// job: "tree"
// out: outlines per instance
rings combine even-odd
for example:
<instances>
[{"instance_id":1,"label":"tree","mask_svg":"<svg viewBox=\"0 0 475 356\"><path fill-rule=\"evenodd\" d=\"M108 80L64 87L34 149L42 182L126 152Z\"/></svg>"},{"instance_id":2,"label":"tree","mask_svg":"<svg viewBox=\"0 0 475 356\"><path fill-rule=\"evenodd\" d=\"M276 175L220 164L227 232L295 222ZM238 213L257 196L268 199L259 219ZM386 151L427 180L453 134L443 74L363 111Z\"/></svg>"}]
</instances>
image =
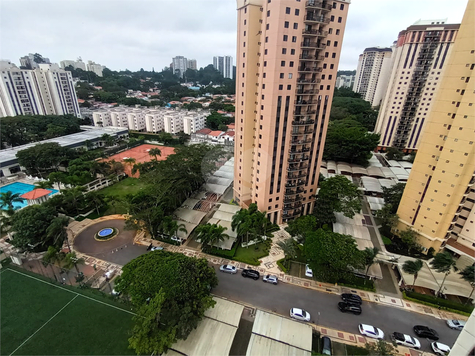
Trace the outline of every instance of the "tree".
<instances>
[{"instance_id":1,"label":"tree","mask_svg":"<svg viewBox=\"0 0 475 356\"><path fill-rule=\"evenodd\" d=\"M403 156L404 158L404 153L400 150L394 147L388 147L386 151L385 150L386 155L386 159L391 160L402 160Z\"/></svg>"},{"instance_id":2,"label":"tree","mask_svg":"<svg viewBox=\"0 0 475 356\"><path fill-rule=\"evenodd\" d=\"M46 236L48 240L52 242L55 247L61 248L65 240L66 241L69 251L71 251L68 238L67 231L67 227L69 224L70 219L65 216L59 216L52 220L46 230Z\"/></svg>"},{"instance_id":3,"label":"tree","mask_svg":"<svg viewBox=\"0 0 475 356\"><path fill-rule=\"evenodd\" d=\"M436 295L439 296L441 292L447 276L453 271L457 270L456 266L456 262L453 258L451 254L447 252L436 253L433 260L430 263L433 268L439 273L445 273L444 278Z\"/></svg>"},{"instance_id":4,"label":"tree","mask_svg":"<svg viewBox=\"0 0 475 356\"><path fill-rule=\"evenodd\" d=\"M295 242L292 238L288 238L288 239L282 241L278 241L277 244L280 247L284 254L284 264L286 264L289 259L294 258L296 257L296 253Z\"/></svg>"},{"instance_id":5,"label":"tree","mask_svg":"<svg viewBox=\"0 0 475 356\"><path fill-rule=\"evenodd\" d=\"M366 268L365 273L366 277L368 277L369 268L376 262L376 258L379 251L376 247L371 248L367 247L366 249L362 251L363 253L363 263Z\"/></svg>"},{"instance_id":6,"label":"tree","mask_svg":"<svg viewBox=\"0 0 475 356\"><path fill-rule=\"evenodd\" d=\"M380 139L380 134L371 133L357 121L345 119L346 120L331 121L328 127L325 146L324 150L323 159L366 165L371 156L371 152L378 146Z\"/></svg>"},{"instance_id":7,"label":"tree","mask_svg":"<svg viewBox=\"0 0 475 356\"><path fill-rule=\"evenodd\" d=\"M190 332L197 327L206 310L215 304L210 293L212 289L217 286L218 282L214 268L210 267L206 259L191 258L181 254L163 251L142 255L123 266L122 273L116 284L116 290L131 298L132 302L139 310L132 336L129 340L130 345L139 354L151 353L160 354L165 351L178 339L186 339Z\"/></svg>"},{"instance_id":8,"label":"tree","mask_svg":"<svg viewBox=\"0 0 475 356\"><path fill-rule=\"evenodd\" d=\"M227 228L216 224L209 224L199 225L195 230L199 239L204 246L211 246L216 244L227 239L229 239L229 235L228 235L223 232L227 230Z\"/></svg>"},{"instance_id":9,"label":"tree","mask_svg":"<svg viewBox=\"0 0 475 356\"><path fill-rule=\"evenodd\" d=\"M136 162L136 159L134 158L124 158L123 160L126 165L132 170L133 167Z\"/></svg>"},{"instance_id":10,"label":"tree","mask_svg":"<svg viewBox=\"0 0 475 356\"><path fill-rule=\"evenodd\" d=\"M35 183L35 185L34 189L48 189L53 188L53 182L52 182L48 180L43 180L45 181L40 181Z\"/></svg>"},{"instance_id":11,"label":"tree","mask_svg":"<svg viewBox=\"0 0 475 356\"><path fill-rule=\"evenodd\" d=\"M256 202L249 205L249 209L242 209L233 216L231 224L232 230L237 232L237 235L241 237L246 236L246 241L249 242L250 240L249 238L250 236L255 239L262 239L263 236L272 237L272 233L269 232L273 226L267 218L266 214L258 210Z\"/></svg>"},{"instance_id":12,"label":"tree","mask_svg":"<svg viewBox=\"0 0 475 356\"><path fill-rule=\"evenodd\" d=\"M61 184L65 184L66 180L67 180L67 176L65 173L61 172L53 172L48 175L48 180L52 182L57 184L59 190L61 193Z\"/></svg>"},{"instance_id":13,"label":"tree","mask_svg":"<svg viewBox=\"0 0 475 356\"><path fill-rule=\"evenodd\" d=\"M378 340L374 343L367 343L365 344L365 348L369 353L369 355L374 356L392 356L397 355L397 350L394 343L389 343L383 340Z\"/></svg>"},{"instance_id":14,"label":"tree","mask_svg":"<svg viewBox=\"0 0 475 356\"><path fill-rule=\"evenodd\" d=\"M300 242L304 242L305 234L312 231L316 230L318 226L317 220L314 215L306 215L298 218L294 220L289 221L288 225L285 229L291 236L296 238Z\"/></svg>"},{"instance_id":15,"label":"tree","mask_svg":"<svg viewBox=\"0 0 475 356\"><path fill-rule=\"evenodd\" d=\"M1 192L0 195L0 208L1 208L5 210L13 210L14 208L13 204L16 203L23 203L25 199L24 199L20 197L20 193L14 193L10 191L5 191L7 192Z\"/></svg>"},{"instance_id":16,"label":"tree","mask_svg":"<svg viewBox=\"0 0 475 356\"><path fill-rule=\"evenodd\" d=\"M472 290L468 298L467 299L466 304L468 303L475 289L475 265L471 265L466 267L462 270L459 273L464 281L468 282L472 286Z\"/></svg>"},{"instance_id":17,"label":"tree","mask_svg":"<svg viewBox=\"0 0 475 356\"><path fill-rule=\"evenodd\" d=\"M62 261L63 265L63 267L69 270L73 268L74 266L78 275L80 272L77 266L79 264L85 264L85 260L82 258L77 258L76 254L73 250L72 252L67 253Z\"/></svg>"},{"instance_id":18,"label":"tree","mask_svg":"<svg viewBox=\"0 0 475 356\"><path fill-rule=\"evenodd\" d=\"M39 144L17 152L16 156L20 165L26 168L31 173L35 172L40 176L48 170L58 171L60 164L67 159L67 157L72 155L72 149L68 148L62 147L56 142L49 142L45 143Z\"/></svg>"},{"instance_id":19,"label":"tree","mask_svg":"<svg viewBox=\"0 0 475 356\"><path fill-rule=\"evenodd\" d=\"M363 264L363 257L361 251L358 250L355 239L349 236L319 229L319 230L308 233L304 245L304 253L312 270L317 280L333 283L353 277L351 270L360 268Z\"/></svg>"},{"instance_id":20,"label":"tree","mask_svg":"<svg viewBox=\"0 0 475 356\"><path fill-rule=\"evenodd\" d=\"M167 217L164 217L160 225L161 231L165 234L169 236L175 236L179 230L180 231L186 233L187 233L187 230L185 224L181 223L179 223L170 216L165 216Z\"/></svg>"},{"instance_id":21,"label":"tree","mask_svg":"<svg viewBox=\"0 0 475 356\"><path fill-rule=\"evenodd\" d=\"M101 140L104 141L105 146L108 147L113 146L115 143L115 138L112 136L106 133L101 136Z\"/></svg>"},{"instance_id":22,"label":"tree","mask_svg":"<svg viewBox=\"0 0 475 356\"><path fill-rule=\"evenodd\" d=\"M149 153L149 155L154 157L155 160L157 160L157 156L161 156L161 150L158 148L154 148L150 149L148 153Z\"/></svg>"},{"instance_id":23,"label":"tree","mask_svg":"<svg viewBox=\"0 0 475 356\"><path fill-rule=\"evenodd\" d=\"M414 275L413 285L414 287L419 272L422 268L423 266L423 262L419 259L415 259L417 260L409 260L405 261L402 267L404 272L409 274Z\"/></svg>"},{"instance_id":24,"label":"tree","mask_svg":"<svg viewBox=\"0 0 475 356\"><path fill-rule=\"evenodd\" d=\"M417 242L417 236L415 231L408 227L406 230L402 231L399 232L399 236L402 241L402 242L406 244L408 248L408 253L410 253L412 249L416 249L420 246Z\"/></svg>"},{"instance_id":25,"label":"tree","mask_svg":"<svg viewBox=\"0 0 475 356\"><path fill-rule=\"evenodd\" d=\"M398 183L389 188L385 187L381 188L383 189L383 197L386 205L390 204L391 206L391 213L395 214L397 211L404 191L406 184L404 183Z\"/></svg>"},{"instance_id":26,"label":"tree","mask_svg":"<svg viewBox=\"0 0 475 356\"><path fill-rule=\"evenodd\" d=\"M330 224L336 221L334 216L334 212L342 212L346 217L351 218L361 210L361 194L357 187L345 177L340 175L337 175L320 182L320 189L316 201L314 213L319 224Z\"/></svg>"},{"instance_id":27,"label":"tree","mask_svg":"<svg viewBox=\"0 0 475 356\"><path fill-rule=\"evenodd\" d=\"M63 260L64 257L57 248L53 246L49 246L47 251L45 255L43 256L43 260L45 263L49 263L54 264Z\"/></svg>"},{"instance_id":28,"label":"tree","mask_svg":"<svg viewBox=\"0 0 475 356\"><path fill-rule=\"evenodd\" d=\"M375 215L377 218L381 220L382 227L381 229L381 233L389 237L393 228L396 227L399 218L398 215L392 212L393 210L392 204L385 204L382 209L378 210Z\"/></svg>"},{"instance_id":29,"label":"tree","mask_svg":"<svg viewBox=\"0 0 475 356\"><path fill-rule=\"evenodd\" d=\"M92 191L86 194L86 200L94 205L97 215L100 215L100 213L99 209L105 204L105 200L103 195L98 193L97 191Z\"/></svg>"},{"instance_id":30,"label":"tree","mask_svg":"<svg viewBox=\"0 0 475 356\"><path fill-rule=\"evenodd\" d=\"M226 125L232 122L232 118L228 117L225 116L214 111L206 118L206 127L207 127L212 130L218 130L220 125ZM211 104L210 107L211 109Z\"/></svg>"},{"instance_id":31,"label":"tree","mask_svg":"<svg viewBox=\"0 0 475 356\"><path fill-rule=\"evenodd\" d=\"M16 212L12 217L12 222L11 231L15 236L11 239L11 244L17 248L25 251L33 249L40 250L46 249L46 246L52 245L52 239L46 236L47 234L46 230L57 214L54 208L46 204L28 206Z\"/></svg>"}]
</instances>

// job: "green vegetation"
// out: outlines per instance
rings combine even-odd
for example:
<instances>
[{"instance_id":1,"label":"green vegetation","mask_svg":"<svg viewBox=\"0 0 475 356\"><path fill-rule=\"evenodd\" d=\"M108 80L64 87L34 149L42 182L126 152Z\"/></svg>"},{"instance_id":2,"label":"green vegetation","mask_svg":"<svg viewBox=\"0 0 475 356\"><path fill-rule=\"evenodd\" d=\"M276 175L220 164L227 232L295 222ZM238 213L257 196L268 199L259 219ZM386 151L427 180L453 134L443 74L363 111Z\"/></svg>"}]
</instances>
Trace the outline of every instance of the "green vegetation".
<instances>
[{"instance_id":1,"label":"green vegetation","mask_svg":"<svg viewBox=\"0 0 475 356\"><path fill-rule=\"evenodd\" d=\"M441 283L438 291L436 295L439 296L439 295L443 289L444 284L447 276L452 272L457 270L456 261L453 257L449 252L440 252L435 255L433 260L430 263L432 268L433 268L439 273L445 273L444 278Z\"/></svg>"},{"instance_id":2,"label":"green vegetation","mask_svg":"<svg viewBox=\"0 0 475 356\"><path fill-rule=\"evenodd\" d=\"M229 124L233 122L234 122L234 118L225 116L216 112L212 112L208 117L207 115L206 123L206 127L212 130L217 130L221 127L220 126Z\"/></svg>"},{"instance_id":3,"label":"green vegetation","mask_svg":"<svg viewBox=\"0 0 475 356\"><path fill-rule=\"evenodd\" d=\"M106 199L113 196L119 198L124 197L128 195L134 195L142 190L147 187L147 183L143 180L135 178L130 177L122 180L112 185L101 190L100 192Z\"/></svg>"},{"instance_id":4,"label":"green vegetation","mask_svg":"<svg viewBox=\"0 0 475 356\"><path fill-rule=\"evenodd\" d=\"M374 285L374 281L362 278L354 277L350 279L338 282L339 285L357 289L369 291L374 292L376 292L376 289Z\"/></svg>"},{"instance_id":5,"label":"green vegetation","mask_svg":"<svg viewBox=\"0 0 475 356\"><path fill-rule=\"evenodd\" d=\"M470 315L474 308L472 305L465 305L452 301L430 295L422 294L414 292L407 291L403 292L404 299L412 301L436 308L453 312L468 316Z\"/></svg>"},{"instance_id":6,"label":"green vegetation","mask_svg":"<svg viewBox=\"0 0 475 356\"><path fill-rule=\"evenodd\" d=\"M391 239L387 238L389 237L382 236L382 238L384 245L391 245L392 242Z\"/></svg>"},{"instance_id":7,"label":"green vegetation","mask_svg":"<svg viewBox=\"0 0 475 356\"><path fill-rule=\"evenodd\" d=\"M231 226L233 231L237 232L238 237L241 237L243 242L245 238L246 243L252 240L262 240L262 236L273 237L272 231L275 231L276 225L270 222L267 218L266 213L259 211L256 203L249 204L249 209L241 209L233 216Z\"/></svg>"},{"instance_id":8,"label":"green vegetation","mask_svg":"<svg viewBox=\"0 0 475 356\"><path fill-rule=\"evenodd\" d=\"M92 295L88 291L78 290L72 287L59 287L35 277L31 278L28 273L20 272L9 268L2 272L1 285L2 292L1 305L2 315L1 326L2 354L9 354L14 351L25 342L14 354L37 355L93 354L98 355L130 355L134 352L128 348L127 337L132 325L132 313L124 309L121 305L103 297ZM27 340L34 332L38 332L31 339ZM51 342L51 335L54 335L54 343Z\"/></svg>"},{"instance_id":9,"label":"green vegetation","mask_svg":"<svg viewBox=\"0 0 475 356\"><path fill-rule=\"evenodd\" d=\"M243 247L239 244L236 251L236 253L232 259L238 261L245 263L256 266L260 265L260 259L269 255L270 247L272 242L270 238L260 243L247 247Z\"/></svg>"},{"instance_id":10,"label":"green vegetation","mask_svg":"<svg viewBox=\"0 0 475 356\"><path fill-rule=\"evenodd\" d=\"M277 263L278 267L283 271L281 272L288 273L288 268L284 266L285 259L280 259L282 260L278 260Z\"/></svg>"},{"instance_id":11,"label":"green vegetation","mask_svg":"<svg viewBox=\"0 0 475 356\"><path fill-rule=\"evenodd\" d=\"M394 356L398 354L397 351L397 344L394 342L390 343L386 341L382 340L377 340L376 342L372 343L367 343L365 344L365 348L369 353L369 355L374 356Z\"/></svg>"}]
</instances>

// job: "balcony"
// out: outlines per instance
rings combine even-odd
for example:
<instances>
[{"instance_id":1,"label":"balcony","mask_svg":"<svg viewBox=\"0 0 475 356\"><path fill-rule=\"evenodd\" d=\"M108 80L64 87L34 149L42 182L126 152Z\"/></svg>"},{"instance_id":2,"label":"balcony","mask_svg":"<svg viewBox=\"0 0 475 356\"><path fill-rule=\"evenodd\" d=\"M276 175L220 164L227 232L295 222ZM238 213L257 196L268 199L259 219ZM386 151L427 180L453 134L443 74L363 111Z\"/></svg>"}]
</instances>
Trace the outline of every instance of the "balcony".
<instances>
[{"instance_id":1,"label":"balcony","mask_svg":"<svg viewBox=\"0 0 475 356\"><path fill-rule=\"evenodd\" d=\"M313 1L311 0L306 2L306 8L314 8L321 9L326 11L330 11L332 9L332 5L330 4L328 4L324 1Z\"/></svg>"},{"instance_id":2,"label":"balcony","mask_svg":"<svg viewBox=\"0 0 475 356\"><path fill-rule=\"evenodd\" d=\"M296 94L301 95L312 95L320 93L318 89L312 90L308 90L298 89L296 92Z\"/></svg>"},{"instance_id":3,"label":"balcony","mask_svg":"<svg viewBox=\"0 0 475 356\"><path fill-rule=\"evenodd\" d=\"M313 105L317 104L317 101L307 100L300 100L295 103L296 106L300 106Z\"/></svg>"},{"instance_id":4,"label":"balcony","mask_svg":"<svg viewBox=\"0 0 475 356\"><path fill-rule=\"evenodd\" d=\"M307 164L302 164L304 165L292 167L288 167L287 170L289 172L295 172L305 170L309 167L308 166Z\"/></svg>"},{"instance_id":5,"label":"balcony","mask_svg":"<svg viewBox=\"0 0 475 356\"><path fill-rule=\"evenodd\" d=\"M330 22L330 18L327 18L323 16L316 16L308 15L304 17L304 23L318 23L327 24Z\"/></svg>"},{"instance_id":6,"label":"balcony","mask_svg":"<svg viewBox=\"0 0 475 356\"><path fill-rule=\"evenodd\" d=\"M314 30L305 30L305 28L302 32L303 35L306 36L312 36L325 37L328 35L328 31Z\"/></svg>"},{"instance_id":7,"label":"balcony","mask_svg":"<svg viewBox=\"0 0 475 356\"><path fill-rule=\"evenodd\" d=\"M298 70L299 72L308 73L315 73L319 70L318 69L317 67L299 67Z\"/></svg>"},{"instance_id":8,"label":"balcony","mask_svg":"<svg viewBox=\"0 0 475 356\"><path fill-rule=\"evenodd\" d=\"M303 140L293 140L289 143L292 145L301 145L309 143L313 142L312 141L312 139L310 138Z\"/></svg>"},{"instance_id":9,"label":"balcony","mask_svg":"<svg viewBox=\"0 0 475 356\"><path fill-rule=\"evenodd\" d=\"M311 125L315 123L315 121L313 120L300 121L296 120L298 121L292 121L292 125L296 126L300 126Z\"/></svg>"}]
</instances>

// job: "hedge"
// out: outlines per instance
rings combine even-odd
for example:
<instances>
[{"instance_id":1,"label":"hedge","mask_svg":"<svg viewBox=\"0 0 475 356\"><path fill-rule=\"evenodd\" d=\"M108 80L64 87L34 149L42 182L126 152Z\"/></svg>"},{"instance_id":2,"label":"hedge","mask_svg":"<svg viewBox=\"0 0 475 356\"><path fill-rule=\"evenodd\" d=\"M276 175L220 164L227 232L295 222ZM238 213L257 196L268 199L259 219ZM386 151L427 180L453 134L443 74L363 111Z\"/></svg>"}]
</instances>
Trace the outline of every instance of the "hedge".
<instances>
[{"instance_id":1,"label":"hedge","mask_svg":"<svg viewBox=\"0 0 475 356\"><path fill-rule=\"evenodd\" d=\"M279 260L277 262L278 267L285 273L289 272L288 271L288 269L284 266L282 261L286 260L284 259L286 258Z\"/></svg>"},{"instance_id":2,"label":"hedge","mask_svg":"<svg viewBox=\"0 0 475 356\"><path fill-rule=\"evenodd\" d=\"M440 306L441 309L450 311L466 313L467 317L473 311L474 307L469 305L464 305L452 301L439 298L430 295L420 294L422 293L412 292L407 291L403 293L405 299L420 303L425 305L430 306L437 308Z\"/></svg>"},{"instance_id":3,"label":"hedge","mask_svg":"<svg viewBox=\"0 0 475 356\"><path fill-rule=\"evenodd\" d=\"M233 259L234 256L237 250L238 245L237 241L232 248L231 250L224 250L213 247L207 247L203 249L203 252L216 256L225 258L229 259Z\"/></svg>"}]
</instances>

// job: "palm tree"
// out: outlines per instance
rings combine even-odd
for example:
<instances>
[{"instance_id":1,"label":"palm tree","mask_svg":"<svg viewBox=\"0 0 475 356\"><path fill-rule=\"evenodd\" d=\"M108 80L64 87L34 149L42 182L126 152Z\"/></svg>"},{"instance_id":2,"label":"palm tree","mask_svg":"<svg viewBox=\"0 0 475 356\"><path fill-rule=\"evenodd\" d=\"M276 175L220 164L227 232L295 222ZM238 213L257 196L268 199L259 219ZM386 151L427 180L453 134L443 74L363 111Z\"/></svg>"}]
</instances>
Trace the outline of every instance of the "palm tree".
<instances>
[{"instance_id":1,"label":"palm tree","mask_svg":"<svg viewBox=\"0 0 475 356\"><path fill-rule=\"evenodd\" d=\"M101 136L101 140L104 141L105 146L107 147L112 146L115 142L115 138L108 134L104 134Z\"/></svg>"},{"instance_id":2,"label":"palm tree","mask_svg":"<svg viewBox=\"0 0 475 356\"><path fill-rule=\"evenodd\" d=\"M414 275L414 278L413 285L414 287L419 272L422 268L423 266L423 262L419 259L415 260L409 260L405 261L402 267L404 272L409 274Z\"/></svg>"},{"instance_id":3,"label":"palm tree","mask_svg":"<svg viewBox=\"0 0 475 356\"><path fill-rule=\"evenodd\" d=\"M20 193L14 193L10 191L8 191L0 193L0 208L5 208L14 210L13 209L13 203L23 203L24 199L20 197Z\"/></svg>"},{"instance_id":4,"label":"palm tree","mask_svg":"<svg viewBox=\"0 0 475 356\"><path fill-rule=\"evenodd\" d=\"M76 253L74 252L70 252L65 255L65 256L62 262L63 262L63 267L69 270L74 267L79 275L80 272L77 266L79 264L84 264L85 260L82 258L77 258Z\"/></svg>"},{"instance_id":5,"label":"palm tree","mask_svg":"<svg viewBox=\"0 0 475 356\"><path fill-rule=\"evenodd\" d=\"M184 224L182 223L180 224L176 221L170 216L165 216L162 220L160 225L159 227L159 231L163 232L165 234L170 236L174 236L178 231L181 231L187 233L187 231Z\"/></svg>"},{"instance_id":6,"label":"palm tree","mask_svg":"<svg viewBox=\"0 0 475 356\"><path fill-rule=\"evenodd\" d=\"M437 253L433 259L430 264L437 272L441 273L445 273L444 278L436 295L439 296L445 282L446 277L453 271L451 270L457 270L456 266L456 262L453 258L451 254L447 252L443 252L441 253Z\"/></svg>"},{"instance_id":7,"label":"palm tree","mask_svg":"<svg viewBox=\"0 0 475 356\"><path fill-rule=\"evenodd\" d=\"M44 181L36 182L35 185L34 189L48 189L53 188L53 182L49 181L50 180L46 180Z\"/></svg>"},{"instance_id":8,"label":"palm tree","mask_svg":"<svg viewBox=\"0 0 475 356\"><path fill-rule=\"evenodd\" d=\"M103 206L105 202L104 197L104 196L100 194L96 191L92 191L86 194L86 198L89 202L93 204L96 210L98 216L100 215L99 208Z\"/></svg>"},{"instance_id":9,"label":"palm tree","mask_svg":"<svg viewBox=\"0 0 475 356\"><path fill-rule=\"evenodd\" d=\"M61 192L61 184L63 184L66 182L67 176L65 173L61 172L53 172L49 174L48 179L50 181L53 183L56 183L60 192Z\"/></svg>"},{"instance_id":10,"label":"palm tree","mask_svg":"<svg viewBox=\"0 0 475 356\"><path fill-rule=\"evenodd\" d=\"M376 257L379 251L379 249L375 247L371 248L366 248L363 252L363 262L366 267L365 275L368 277L369 268L376 262Z\"/></svg>"},{"instance_id":11,"label":"palm tree","mask_svg":"<svg viewBox=\"0 0 475 356\"><path fill-rule=\"evenodd\" d=\"M7 236L9 236L9 232L11 228L13 215L15 214L15 210L12 208L8 208L5 210L0 210L0 224L2 232L7 234Z\"/></svg>"},{"instance_id":12,"label":"palm tree","mask_svg":"<svg viewBox=\"0 0 475 356\"><path fill-rule=\"evenodd\" d=\"M236 231L237 235L241 237L245 236L246 234L246 239L248 243L249 241L249 233L252 227L251 222L249 211L248 209L240 209L239 211L235 213L232 219L231 225L232 231Z\"/></svg>"},{"instance_id":13,"label":"palm tree","mask_svg":"<svg viewBox=\"0 0 475 356\"><path fill-rule=\"evenodd\" d=\"M161 156L161 150L158 148L154 148L150 149L148 153L149 153L149 155L154 157L155 160L157 160L157 156Z\"/></svg>"},{"instance_id":14,"label":"palm tree","mask_svg":"<svg viewBox=\"0 0 475 356\"><path fill-rule=\"evenodd\" d=\"M63 194L64 196L64 201L67 203L71 204L72 206L75 209L76 215L79 211L78 205L84 198L84 193L85 187L81 187L77 186L79 187L70 188L65 190Z\"/></svg>"},{"instance_id":15,"label":"palm tree","mask_svg":"<svg viewBox=\"0 0 475 356\"><path fill-rule=\"evenodd\" d=\"M292 238L288 238L288 239L282 241L278 241L277 244L282 250L284 252L285 260L284 258L284 263L285 263L292 258L296 256L295 242Z\"/></svg>"},{"instance_id":16,"label":"palm tree","mask_svg":"<svg viewBox=\"0 0 475 356\"><path fill-rule=\"evenodd\" d=\"M46 231L46 237L52 240L55 247L56 246L61 247L64 241L66 241L69 251L71 251L68 238L67 231L67 227L69 224L69 217L65 216L59 216L52 220Z\"/></svg>"},{"instance_id":17,"label":"palm tree","mask_svg":"<svg viewBox=\"0 0 475 356\"><path fill-rule=\"evenodd\" d=\"M59 262L64 259L64 255L61 255L61 254L56 247L52 246L49 246L47 251L45 255L43 257L43 261L49 264L53 264L57 262Z\"/></svg>"},{"instance_id":18,"label":"palm tree","mask_svg":"<svg viewBox=\"0 0 475 356\"><path fill-rule=\"evenodd\" d=\"M229 236L223 232L228 228L215 224L208 224L203 225L199 225L196 229L197 235L201 242L205 246L209 246L217 244L219 242L229 238Z\"/></svg>"},{"instance_id":19,"label":"palm tree","mask_svg":"<svg viewBox=\"0 0 475 356\"><path fill-rule=\"evenodd\" d=\"M472 266L468 266L458 273L461 275L462 279L468 282L472 286L472 290L466 302L466 304L469 302L475 289L475 265L470 265Z\"/></svg>"}]
</instances>

